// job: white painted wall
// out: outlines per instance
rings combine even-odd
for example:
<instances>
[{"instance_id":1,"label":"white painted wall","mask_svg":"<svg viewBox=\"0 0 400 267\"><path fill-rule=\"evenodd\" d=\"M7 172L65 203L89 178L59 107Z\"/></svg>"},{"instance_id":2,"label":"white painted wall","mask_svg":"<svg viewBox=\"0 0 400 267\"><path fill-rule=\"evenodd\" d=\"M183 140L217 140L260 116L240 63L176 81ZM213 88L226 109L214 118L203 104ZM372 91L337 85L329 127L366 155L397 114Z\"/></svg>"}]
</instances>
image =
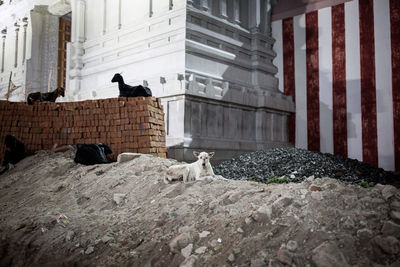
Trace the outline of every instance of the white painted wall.
<instances>
[{"instance_id":1,"label":"white painted wall","mask_svg":"<svg viewBox=\"0 0 400 267\"><path fill-rule=\"evenodd\" d=\"M361 89L360 56L359 10L358 1L353 1L345 4L345 14L352 14L351 16L345 15L345 25L346 33L345 31L346 61L346 90L347 116L348 153L348 157L360 160L362 160L362 143L361 120Z\"/></svg>"},{"instance_id":2,"label":"white painted wall","mask_svg":"<svg viewBox=\"0 0 400 267\"><path fill-rule=\"evenodd\" d=\"M24 101L25 97L25 72L26 62L23 62L24 30L22 18L27 17L28 19L27 35L26 40L26 51L25 60L30 59L32 54L31 48L32 38L32 30L30 22L30 10L36 5L47 5L52 2L55 2L52 0L16 0L9 3L7 0L0 8L0 31L7 28L4 62L4 72L0 72L0 99L5 99L5 95L7 92L9 82L10 72L13 72L12 79L13 83L21 87L10 96L9 100L14 101ZM15 62L15 30L14 23L16 22L20 25L18 47L17 67L14 66ZM0 39L0 63L1 65L2 49L2 39Z\"/></svg>"},{"instance_id":3,"label":"white painted wall","mask_svg":"<svg viewBox=\"0 0 400 267\"><path fill-rule=\"evenodd\" d=\"M382 168L392 170L395 168L394 155L394 133L393 122L392 79L392 73L391 54L386 51L392 51L391 47L390 30L390 12L389 1L374 0L374 4L375 46L376 78L376 93L377 115L378 145L378 160Z\"/></svg>"},{"instance_id":4,"label":"white painted wall","mask_svg":"<svg viewBox=\"0 0 400 267\"><path fill-rule=\"evenodd\" d=\"M306 70L307 70L306 63L306 45L305 22L305 15L294 16L293 21L294 26L293 28L294 32L295 68L295 88L296 110L296 130L295 143L296 147L301 148L307 149L308 145L307 134L307 88L306 79L307 75Z\"/></svg>"},{"instance_id":5,"label":"white painted wall","mask_svg":"<svg viewBox=\"0 0 400 267\"><path fill-rule=\"evenodd\" d=\"M331 7L318 10L319 52L319 90L320 112L320 151L326 153L333 153L333 122L332 83L332 38L331 15Z\"/></svg>"},{"instance_id":6,"label":"white painted wall","mask_svg":"<svg viewBox=\"0 0 400 267\"><path fill-rule=\"evenodd\" d=\"M392 73L390 28L395 26L390 24L390 9L389 0L374 0L374 24L376 87L378 164L386 170L394 170L395 165L394 158L394 140L392 86ZM345 49L346 89L347 127L347 141L348 157L362 161L363 150L362 141L361 81L360 64L360 28L359 7L358 0L344 2L345 13ZM332 75L332 18L331 7L318 9L319 76L320 114L320 152L333 153L333 121L332 112L333 108ZM294 29L296 110L296 148L307 148L307 99L306 76L305 14L293 17ZM274 51L278 54L273 63L278 66L280 72L276 75L279 79L279 90L284 92L283 77L283 58L282 19L272 22L273 36L276 40Z\"/></svg>"},{"instance_id":7,"label":"white painted wall","mask_svg":"<svg viewBox=\"0 0 400 267\"><path fill-rule=\"evenodd\" d=\"M121 15L114 1L107 1L87 0L85 25L86 37L83 46L85 53L82 57L83 65L80 78L80 87L78 91L70 91L66 100L74 100L94 98L114 97L118 96L118 85L110 82L115 73L121 72L127 84L137 85L146 80L154 95L159 97L165 95L174 94L183 89L176 77L180 74L184 75L185 41L185 20L186 8L184 0L176 0L172 10L169 9L169 1L153 1L153 15L149 17L149 1L121 1ZM160 77L166 78L167 83L161 85ZM96 13L91 10L97 5L100 11ZM118 28L119 16L121 16L121 29ZM106 18L105 23L102 15L105 11ZM109 7L103 10L104 3Z\"/></svg>"}]
</instances>

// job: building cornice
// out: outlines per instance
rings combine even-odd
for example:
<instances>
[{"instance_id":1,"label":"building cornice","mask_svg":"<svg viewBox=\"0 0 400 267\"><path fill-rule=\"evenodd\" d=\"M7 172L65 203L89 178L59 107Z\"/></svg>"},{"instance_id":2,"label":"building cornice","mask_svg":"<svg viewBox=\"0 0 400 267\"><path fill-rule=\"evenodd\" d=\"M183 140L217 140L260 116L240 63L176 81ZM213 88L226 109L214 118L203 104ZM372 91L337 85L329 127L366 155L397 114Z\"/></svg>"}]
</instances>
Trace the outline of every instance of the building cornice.
<instances>
[{"instance_id":1,"label":"building cornice","mask_svg":"<svg viewBox=\"0 0 400 267\"><path fill-rule=\"evenodd\" d=\"M324 8L333 6L347 2L351 1L353 0L279 0L273 9L272 17L272 21L280 20L311 12L317 10Z\"/></svg>"}]
</instances>

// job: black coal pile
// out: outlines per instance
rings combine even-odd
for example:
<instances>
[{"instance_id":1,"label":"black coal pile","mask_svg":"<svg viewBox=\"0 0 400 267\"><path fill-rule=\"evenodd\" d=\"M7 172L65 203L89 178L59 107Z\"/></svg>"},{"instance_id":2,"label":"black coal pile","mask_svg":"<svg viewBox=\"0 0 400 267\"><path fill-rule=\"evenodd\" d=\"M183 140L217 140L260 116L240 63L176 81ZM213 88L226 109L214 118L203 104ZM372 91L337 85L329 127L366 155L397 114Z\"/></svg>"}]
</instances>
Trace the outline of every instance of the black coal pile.
<instances>
[{"instance_id":1,"label":"black coal pile","mask_svg":"<svg viewBox=\"0 0 400 267\"><path fill-rule=\"evenodd\" d=\"M228 161L223 162L214 167L214 172L227 178L238 180L250 180L264 183L268 183L275 179L281 179L292 182L300 182L308 177L313 176L316 178L329 177L350 183L372 185L377 183L386 184L391 184L400 187L400 175L385 171L354 159L345 158L340 156L327 153L314 152L302 149L292 148L275 148L277 149L264 150L240 155Z\"/></svg>"}]
</instances>

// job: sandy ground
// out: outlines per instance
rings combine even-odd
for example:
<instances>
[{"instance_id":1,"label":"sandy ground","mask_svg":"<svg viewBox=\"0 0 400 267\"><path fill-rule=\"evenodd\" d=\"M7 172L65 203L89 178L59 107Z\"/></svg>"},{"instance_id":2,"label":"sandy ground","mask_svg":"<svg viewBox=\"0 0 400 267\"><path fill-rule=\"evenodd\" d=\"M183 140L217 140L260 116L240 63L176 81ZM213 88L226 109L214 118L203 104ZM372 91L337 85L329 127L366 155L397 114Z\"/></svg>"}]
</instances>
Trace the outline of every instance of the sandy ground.
<instances>
[{"instance_id":1,"label":"sandy ground","mask_svg":"<svg viewBox=\"0 0 400 267\"><path fill-rule=\"evenodd\" d=\"M49 151L42 151L17 164L15 168L0 177L0 266L242 266L400 266L400 191L392 186L377 185L372 188L365 188L355 185L348 185L329 178L317 179L309 178L302 183L276 184L267 185L253 182L225 180L164 184L163 179L166 169L177 161L142 155L128 162L89 166L74 164L72 152L54 154Z\"/></svg>"}]
</instances>

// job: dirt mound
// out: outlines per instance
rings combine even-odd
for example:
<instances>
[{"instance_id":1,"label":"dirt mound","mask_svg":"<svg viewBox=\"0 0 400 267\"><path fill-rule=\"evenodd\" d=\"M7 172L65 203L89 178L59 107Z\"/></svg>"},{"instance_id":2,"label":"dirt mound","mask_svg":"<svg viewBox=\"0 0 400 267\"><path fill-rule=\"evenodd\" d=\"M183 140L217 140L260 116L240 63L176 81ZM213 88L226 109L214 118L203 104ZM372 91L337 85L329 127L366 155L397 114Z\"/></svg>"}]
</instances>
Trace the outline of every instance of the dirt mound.
<instances>
[{"instance_id":1,"label":"dirt mound","mask_svg":"<svg viewBox=\"0 0 400 267\"><path fill-rule=\"evenodd\" d=\"M400 239L400 191L393 186L380 184L368 189L327 178L317 179L311 177L300 183L278 184L268 185L254 182L230 180L200 181L185 184L181 183L163 184L163 178L166 168L177 161L142 154L129 162L90 166L75 165L71 152L54 154L42 150L37 154L25 159L5 175L0 176L0 266L71 266L226 266L346 266L350 265L369 266L376 264L399 266Z\"/></svg>"}]
</instances>

